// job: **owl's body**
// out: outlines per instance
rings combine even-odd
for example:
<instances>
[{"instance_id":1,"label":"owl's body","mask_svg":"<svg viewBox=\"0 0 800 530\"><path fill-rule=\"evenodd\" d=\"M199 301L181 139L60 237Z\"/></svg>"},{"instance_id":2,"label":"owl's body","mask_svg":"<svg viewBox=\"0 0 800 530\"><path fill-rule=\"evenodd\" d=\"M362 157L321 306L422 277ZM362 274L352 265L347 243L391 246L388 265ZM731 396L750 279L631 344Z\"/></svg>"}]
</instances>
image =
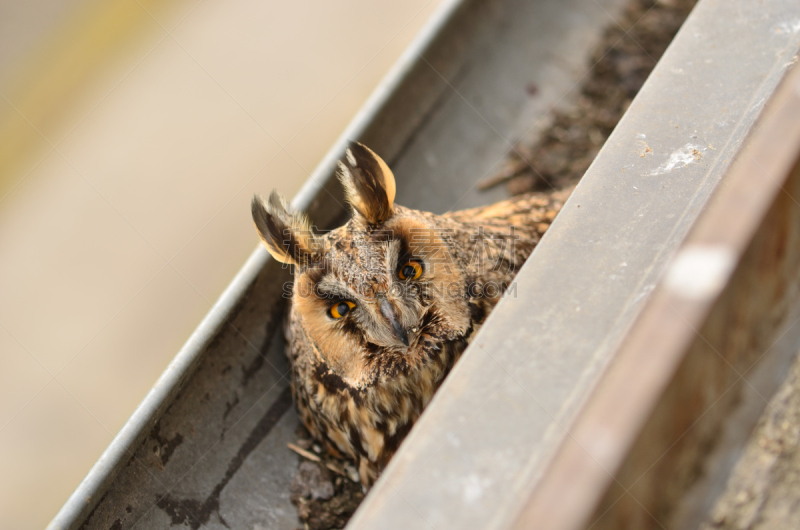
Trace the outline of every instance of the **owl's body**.
<instances>
[{"instance_id":1,"label":"owl's body","mask_svg":"<svg viewBox=\"0 0 800 530\"><path fill-rule=\"evenodd\" d=\"M486 207L437 215L394 205L394 178L383 161L363 145L352 143L340 166L340 174L355 216L345 225L320 237L310 232L306 219L289 212L284 202L273 193L269 202L254 199L253 216L264 243L276 259L296 265L291 309L287 328L288 354L292 370L292 391L301 419L314 438L323 442L332 451L342 453L357 461L362 482L370 485L395 451L488 314L506 290L559 209L567 193L521 197Z\"/></svg>"}]
</instances>

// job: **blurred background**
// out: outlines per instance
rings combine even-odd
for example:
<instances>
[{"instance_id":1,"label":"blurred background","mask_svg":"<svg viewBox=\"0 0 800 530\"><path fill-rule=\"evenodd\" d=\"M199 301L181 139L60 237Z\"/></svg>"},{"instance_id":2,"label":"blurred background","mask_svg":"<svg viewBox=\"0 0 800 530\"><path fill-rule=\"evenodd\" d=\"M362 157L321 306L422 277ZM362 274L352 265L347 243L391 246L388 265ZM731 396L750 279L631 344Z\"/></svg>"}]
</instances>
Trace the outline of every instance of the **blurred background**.
<instances>
[{"instance_id":1,"label":"blurred background","mask_svg":"<svg viewBox=\"0 0 800 530\"><path fill-rule=\"evenodd\" d=\"M0 0L0 528L42 528L47 524L93 464L258 243L249 216L249 200L254 192L268 193L273 187L292 197L363 102L442 0L367 1L187 0Z\"/></svg>"}]
</instances>

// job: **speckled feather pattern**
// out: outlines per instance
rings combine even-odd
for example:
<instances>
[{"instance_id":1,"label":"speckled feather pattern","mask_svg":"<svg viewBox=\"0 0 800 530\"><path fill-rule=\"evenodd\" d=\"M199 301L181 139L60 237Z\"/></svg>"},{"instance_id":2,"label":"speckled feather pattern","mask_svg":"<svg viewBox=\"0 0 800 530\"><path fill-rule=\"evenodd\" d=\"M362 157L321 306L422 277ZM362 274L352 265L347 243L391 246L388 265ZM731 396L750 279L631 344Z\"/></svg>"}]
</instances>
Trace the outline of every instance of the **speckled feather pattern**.
<instances>
[{"instance_id":1,"label":"speckled feather pattern","mask_svg":"<svg viewBox=\"0 0 800 530\"><path fill-rule=\"evenodd\" d=\"M302 423L330 452L357 460L362 483L370 485L385 466L499 299L512 288L513 279L557 214L570 191L521 196L485 207L437 215L394 205L396 183L391 170L379 156L362 144L351 142L339 164L339 175L354 216L343 226L324 235L313 234L304 215L290 211L287 203L273 191L269 201L255 196L251 208L256 229L266 248L277 260L293 265L292 301L286 327L293 395Z\"/></svg>"},{"instance_id":2,"label":"speckled feather pattern","mask_svg":"<svg viewBox=\"0 0 800 530\"><path fill-rule=\"evenodd\" d=\"M330 344L319 343L339 341L335 334L315 335L296 292L287 324L288 354L292 371L292 391L300 417L314 438L323 442L330 451L347 455L358 462L362 482L370 484L388 462L490 311L495 305L556 215L570 192L566 190L555 194L530 194L485 207L437 215L396 206L389 226L372 227L356 216L344 226L323 236L326 259L318 268L301 273L307 285L322 281L324 277L333 276L351 285L367 299L389 288L399 249L395 238L407 238L409 230L420 232L430 229L439 249L441 261L453 269L445 277L451 291L415 292L403 294L422 316L413 342L408 349L388 347L375 329L371 334L361 327L348 331L344 325L341 332L348 335L347 349L357 350L356 361L343 362L326 352ZM496 288L490 292L483 287L490 284Z\"/></svg>"}]
</instances>

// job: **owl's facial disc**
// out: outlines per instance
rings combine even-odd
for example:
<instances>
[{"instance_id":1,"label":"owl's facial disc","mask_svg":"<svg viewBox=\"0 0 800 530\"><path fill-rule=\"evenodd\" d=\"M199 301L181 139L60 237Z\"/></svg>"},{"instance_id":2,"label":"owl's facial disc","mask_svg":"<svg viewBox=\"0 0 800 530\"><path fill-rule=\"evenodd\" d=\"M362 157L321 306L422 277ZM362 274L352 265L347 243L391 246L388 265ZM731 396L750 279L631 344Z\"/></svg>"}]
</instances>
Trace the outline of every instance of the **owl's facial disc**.
<instances>
[{"instance_id":1,"label":"owl's facial disc","mask_svg":"<svg viewBox=\"0 0 800 530\"><path fill-rule=\"evenodd\" d=\"M415 348L424 308L419 291L411 285L423 265L407 266L414 276L406 275L406 282L398 279L396 252L387 252L387 243L374 245L375 259L367 259L368 252L358 253L355 248L347 248L360 258L357 263L332 250L324 270L307 270L297 277L294 300L317 344L324 344L318 349L328 362L349 357L357 351L390 351L405 355ZM392 260L389 266L389 255Z\"/></svg>"},{"instance_id":2,"label":"owl's facial disc","mask_svg":"<svg viewBox=\"0 0 800 530\"><path fill-rule=\"evenodd\" d=\"M394 205L394 215L385 223L367 228L359 217L325 235L324 258L316 266L297 269L293 291L292 312L302 319L303 339L310 344L315 355L353 387L374 384L377 376L393 369L418 369L424 366L451 341L459 341L469 328L470 320L465 291L465 279L459 262L444 239L449 233L419 212Z\"/></svg>"}]
</instances>

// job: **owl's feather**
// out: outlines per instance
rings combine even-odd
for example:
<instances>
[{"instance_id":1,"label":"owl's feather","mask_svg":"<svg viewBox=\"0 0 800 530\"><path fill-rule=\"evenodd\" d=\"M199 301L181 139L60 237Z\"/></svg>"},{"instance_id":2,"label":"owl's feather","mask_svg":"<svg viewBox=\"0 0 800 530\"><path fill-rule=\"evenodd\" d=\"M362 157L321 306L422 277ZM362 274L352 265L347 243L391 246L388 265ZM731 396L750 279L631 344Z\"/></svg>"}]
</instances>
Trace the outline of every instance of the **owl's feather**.
<instances>
[{"instance_id":1,"label":"owl's feather","mask_svg":"<svg viewBox=\"0 0 800 530\"><path fill-rule=\"evenodd\" d=\"M338 176L343 185L348 202L352 205L355 214L363 217L368 224L375 225L382 223L392 216L396 187L394 176L392 172L384 161L367 147L357 142L350 142L345 154L338 166Z\"/></svg>"},{"instance_id":2,"label":"owl's feather","mask_svg":"<svg viewBox=\"0 0 800 530\"><path fill-rule=\"evenodd\" d=\"M394 179L385 163L367 148L354 143L340 165L348 171L341 177L354 208L353 218L343 226L320 237L317 246L325 251L309 255L304 265L295 268L292 303L287 329L288 355L292 369L292 389L300 417L313 436L326 444L331 451L345 454L358 461L362 482L370 485L398 447L491 310L512 285L513 278L539 240L570 192L529 195L482 208L439 215L394 205ZM336 319L330 308L341 307L347 314ZM287 226L295 222L268 210L273 219L284 219Z\"/></svg>"},{"instance_id":3,"label":"owl's feather","mask_svg":"<svg viewBox=\"0 0 800 530\"><path fill-rule=\"evenodd\" d=\"M273 190L268 201L259 195L254 196L251 205L252 216L259 236L267 249L274 258L281 262L301 266L305 266L316 261L320 258L321 242L314 234L307 217L303 214L292 212L285 199Z\"/></svg>"}]
</instances>

